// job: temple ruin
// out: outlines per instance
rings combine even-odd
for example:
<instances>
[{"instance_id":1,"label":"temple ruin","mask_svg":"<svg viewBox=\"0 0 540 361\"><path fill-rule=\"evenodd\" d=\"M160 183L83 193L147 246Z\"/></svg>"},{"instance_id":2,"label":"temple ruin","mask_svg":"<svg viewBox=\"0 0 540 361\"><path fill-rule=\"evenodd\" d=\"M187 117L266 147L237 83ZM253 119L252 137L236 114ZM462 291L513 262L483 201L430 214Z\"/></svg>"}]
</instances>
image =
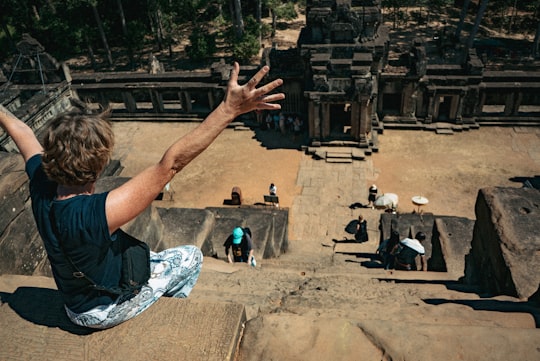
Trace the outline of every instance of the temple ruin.
<instances>
[{"instance_id":1,"label":"temple ruin","mask_svg":"<svg viewBox=\"0 0 540 361\"><path fill-rule=\"evenodd\" d=\"M284 112L301 116L308 131L308 147L339 145L362 149L366 155L378 150L377 134L386 128L431 130L444 135L490 125L513 126L540 126L540 61L510 49L502 51L498 42L479 39L475 48L469 49L453 37L452 25L444 23L436 29L411 25L407 36L395 37L384 23L380 0L312 0L307 2L305 27L301 30L296 48L282 49L275 47L265 49L259 66L242 66L239 81L247 80L261 65L268 64L272 68L267 80L279 77L284 79L283 91L288 95L281 105ZM24 117L37 131L47 117L47 109L63 110L68 106L66 100L91 109L109 107L113 108L113 117L147 120L199 121L215 107L223 97L231 66L220 60L204 71L163 71L163 66L152 56L148 72L71 73L68 66L58 62L34 39L27 35L18 45L19 54L13 56L12 64L4 64L0 77L0 101L13 112L25 105ZM4 137L0 134L0 144L7 150ZM239 120L251 121L245 117Z\"/></svg>"},{"instance_id":2,"label":"temple ruin","mask_svg":"<svg viewBox=\"0 0 540 361\"><path fill-rule=\"evenodd\" d=\"M540 61L526 57L493 59L488 63L489 52L484 49L468 49L450 39L448 27L438 29L435 37L427 38L419 33L409 39L392 39L388 28L383 25L380 2L375 0L307 1L306 24L299 37L297 47L289 49L268 48L264 51L261 63L272 66L267 81L279 77L284 79L283 91L288 95L282 104L283 112L300 114L306 122L310 147L343 146L360 149L366 154L378 150L377 135L386 128L430 130L445 134L491 125L506 126L540 126ZM38 42L27 36L18 45L19 52L10 65L4 65L0 74L0 102L31 126L36 133L55 115L75 107L92 110L109 107L113 108L113 119L185 121L201 121L223 98L231 67L222 60L203 71L165 71L153 57L148 72L71 73L68 66L49 56ZM140 224L132 224L134 233L149 241L154 248L166 247L159 240L196 233L198 245L207 256L214 254L226 234L209 232L215 224L226 230L243 220L262 225L256 232L267 235L257 256L272 258L287 250L287 213L273 208L256 213L252 210L211 208L201 210L165 209L157 207L148 209L143 218L154 227L144 234ZM465 246L454 242L448 229L470 235L471 221L438 218L426 223L426 232L433 228L434 238L430 269L445 272L461 272L467 260L467 282L486 282L494 292L538 298L537 279L530 283L512 263L509 272L503 261L487 265L480 250L491 241L478 237L473 240L471 252L467 259L449 244L462 251ZM11 243L3 250L12 263L4 262L2 271L17 269L24 274L49 274L43 249L29 211L13 214L13 209L28 209L27 181L20 158L8 153L16 148L9 137L0 129L0 147L2 151L3 187L0 192L4 197L2 213L10 216L1 218L0 229L8 229L7 235L18 234L22 241ZM495 201L500 198L509 204L520 203L505 214L510 219L522 217L530 228L538 218L538 204L529 200L539 198L532 190L520 190L517 195L510 191L484 191L478 207L484 219L478 225L494 235L498 229L486 214L494 209L500 212ZM203 221L203 225L195 230L172 228L170 219L185 218L188 212ZM242 66L239 81L245 82L260 66ZM382 233L388 232L391 215L382 215ZM502 249L494 247L493 253L502 254L515 247L507 241ZM494 269L502 275L490 284L489 276ZM538 244L535 238L525 245L526 251ZM106 175L116 176L118 167L113 165ZM30 256L17 259L9 255L25 252ZM244 116L241 121L257 126L252 120ZM523 227L523 232L534 235L534 230ZM509 279L511 273L519 275L520 279ZM505 229L507 233L518 233L513 229ZM121 180L101 179L113 183ZM533 288L524 290L523 283ZM27 245L22 239L33 240ZM230 217L220 217L225 211ZM534 254L534 266L539 262Z\"/></svg>"}]
</instances>

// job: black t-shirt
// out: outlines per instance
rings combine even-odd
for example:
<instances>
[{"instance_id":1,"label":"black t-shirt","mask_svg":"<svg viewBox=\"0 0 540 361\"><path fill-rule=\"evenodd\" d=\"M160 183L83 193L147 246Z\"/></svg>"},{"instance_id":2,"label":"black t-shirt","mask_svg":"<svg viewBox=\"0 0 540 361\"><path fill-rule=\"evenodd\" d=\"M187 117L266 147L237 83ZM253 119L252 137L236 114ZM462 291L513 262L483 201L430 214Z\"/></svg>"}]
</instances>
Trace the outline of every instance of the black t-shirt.
<instances>
[{"instance_id":1,"label":"black t-shirt","mask_svg":"<svg viewBox=\"0 0 540 361\"><path fill-rule=\"evenodd\" d=\"M224 243L225 251L227 257L231 250L235 262L248 262L249 254L253 247L251 238L245 230L243 235L242 240L240 244L233 244L233 237L231 234Z\"/></svg>"},{"instance_id":2,"label":"black t-shirt","mask_svg":"<svg viewBox=\"0 0 540 361\"><path fill-rule=\"evenodd\" d=\"M108 193L89 195L80 195L62 201L55 200L57 184L48 179L42 168L42 155L35 155L26 162L26 171L30 179L30 193L32 201L32 208L37 227L43 241L49 259L56 284L63 297L66 306L75 313L81 313L100 305L110 304L117 297L91 289L87 280L73 277L74 269L64 255L64 251L77 267L96 283L108 287L118 286L121 273L121 253L112 250L111 244L116 238L119 233L109 234L105 211L105 203Z\"/></svg>"}]
</instances>

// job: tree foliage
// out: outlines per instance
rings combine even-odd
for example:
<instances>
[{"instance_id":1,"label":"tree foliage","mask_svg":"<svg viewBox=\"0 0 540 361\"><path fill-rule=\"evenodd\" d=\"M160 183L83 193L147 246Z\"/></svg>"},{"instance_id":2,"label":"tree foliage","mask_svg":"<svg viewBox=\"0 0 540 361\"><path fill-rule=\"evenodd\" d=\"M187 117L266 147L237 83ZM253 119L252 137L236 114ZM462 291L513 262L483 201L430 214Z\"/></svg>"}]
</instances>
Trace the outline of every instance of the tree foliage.
<instances>
[{"instance_id":1,"label":"tree foliage","mask_svg":"<svg viewBox=\"0 0 540 361\"><path fill-rule=\"evenodd\" d=\"M0 4L0 61L16 55L15 44L19 41L24 33L28 33L42 44L48 52L60 60L88 54L93 63L104 61L95 59L111 59L106 62L119 66L119 57L125 57L128 52L131 64L134 58L142 58L141 52L152 53L167 50L172 55L174 45L189 40L189 44L187 53L192 59L197 60L212 56L216 49L216 42L225 44L231 55L246 59L256 55L260 47L260 36L266 36L268 27L260 23L252 27L247 18L254 17L256 9L251 1L243 0L191 0L1 0ZM227 30L234 24L230 5L235 3L240 4L242 15L246 22L245 33L235 39L226 38ZM275 12L285 19L291 15L286 10L295 9L291 2L288 6L286 1L274 1L274 5L280 8ZM195 29L190 35L182 29ZM253 39L254 35L259 38L256 43Z\"/></svg>"},{"instance_id":2,"label":"tree foliage","mask_svg":"<svg viewBox=\"0 0 540 361\"><path fill-rule=\"evenodd\" d=\"M261 17L272 16L273 33L279 21L285 22L296 17L299 6L305 6L305 1L273 0L250 1L246 0L0 0L0 62L16 55L15 45L25 32L37 39L47 51L60 60L85 55L103 64L110 52L115 66L139 60L151 53L162 52L162 56L172 56L176 45L189 41L187 53L192 59L203 59L213 57L218 43L228 55L247 60L259 52L261 38L271 35L269 26L261 21ZM489 20L491 25L509 34L536 34L540 17L540 0L490 0L483 22ZM413 8L419 18L425 22L454 4L454 0L381 0L385 18L396 23L405 23L411 20L408 16ZM233 11L240 5L243 28L242 36L230 37L231 32L239 15ZM474 9L469 9L468 18L474 17ZM102 31L97 25L99 21Z\"/></svg>"},{"instance_id":3,"label":"tree foliage","mask_svg":"<svg viewBox=\"0 0 540 361\"><path fill-rule=\"evenodd\" d=\"M190 45L186 47L186 52L190 59L200 61L213 56L216 50L216 43L215 34L210 34L204 29L200 28L196 28L189 37Z\"/></svg>"}]
</instances>

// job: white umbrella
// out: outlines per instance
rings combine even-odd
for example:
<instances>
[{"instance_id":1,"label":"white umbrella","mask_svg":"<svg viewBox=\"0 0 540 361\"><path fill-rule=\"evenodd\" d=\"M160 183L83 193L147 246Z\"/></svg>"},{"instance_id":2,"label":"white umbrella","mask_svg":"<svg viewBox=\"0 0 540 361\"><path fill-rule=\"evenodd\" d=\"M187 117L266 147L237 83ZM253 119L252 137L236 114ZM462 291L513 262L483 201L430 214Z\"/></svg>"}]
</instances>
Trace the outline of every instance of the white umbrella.
<instances>
[{"instance_id":1,"label":"white umbrella","mask_svg":"<svg viewBox=\"0 0 540 361\"><path fill-rule=\"evenodd\" d=\"M375 203L374 201L375 206L380 207L393 208L397 208L398 204L398 198L397 194L391 193L386 193L376 198Z\"/></svg>"}]
</instances>

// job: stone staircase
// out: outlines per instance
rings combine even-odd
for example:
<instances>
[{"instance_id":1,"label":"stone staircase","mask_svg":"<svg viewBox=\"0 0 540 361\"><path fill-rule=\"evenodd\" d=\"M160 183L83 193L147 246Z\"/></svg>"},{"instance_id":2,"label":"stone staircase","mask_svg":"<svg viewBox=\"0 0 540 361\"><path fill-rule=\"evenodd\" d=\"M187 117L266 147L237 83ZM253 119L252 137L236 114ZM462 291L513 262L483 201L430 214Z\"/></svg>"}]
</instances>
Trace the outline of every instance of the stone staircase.
<instances>
[{"instance_id":1,"label":"stone staircase","mask_svg":"<svg viewBox=\"0 0 540 361\"><path fill-rule=\"evenodd\" d=\"M321 245L321 253L300 255L289 252L276 259L260 260L256 268L240 265L229 265L222 261L207 257L198 283L187 301L165 298L136 318L110 330L94 332L73 326L64 316L61 300L51 280L43 277L0 276L0 359L5 360L143 360L166 359L205 360L428 360L434 359L455 360L537 360L540 352L537 347L539 340L540 309L520 300L505 296L492 297L480 294L472 286L465 286L444 272L411 272L387 271L376 267L368 252L338 254L334 248Z\"/></svg>"},{"instance_id":2,"label":"stone staircase","mask_svg":"<svg viewBox=\"0 0 540 361\"><path fill-rule=\"evenodd\" d=\"M494 296L460 282L464 266L446 264L450 272L404 272L383 270L373 255L380 239L379 228L380 211L366 209L361 211L368 222L369 241L361 244L334 244L331 239L343 237L347 221L356 218L357 212L350 207L366 197L367 177L370 173L370 161L330 164L307 158L303 161L296 181L303 191L294 201L289 214L287 250L268 259L259 258L256 269L245 265L229 265L218 252L219 259L207 256L198 282L188 300L163 299L139 316L110 330L95 332L73 326L65 317L61 300L51 279L45 277L0 275L0 360L148 360L161 359L206 360L279 360L283 361L316 360L534 360L540 360L540 307L525 300L507 296ZM262 225L270 222L247 218L241 208L226 216L218 209L206 209L215 216L209 218L229 229L228 221L246 218L248 225L261 224L253 229L256 236L262 237L275 231ZM184 226L164 230L162 241L184 234L194 234L194 229ZM166 213L183 220L185 210L175 210ZM207 235L202 233L190 239L207 240ZM454 231L448 241L455 244Z\"/></svg>"},{"instance_id":3,"label":"stone staircase","mask_svg":"<svg viewBox=\"0 0 540 361\"><path fill-rule=\"evenodd\" d=\"M444 272L416 272L386 271L377 267L366 251L353 254L338 254L330 247L324 247L325 257L315 257L284 254L278 259L264 261L255 269L242 267L232 274L218 273L204 273L193 295L193 299L244 303L248 321L240 352L242 360L274 359L293 360L297 359L306 360L310 358L291 349L286 356L275 349L262 354L258 348L273 345L291 345L290 337L302 336L308 338L323 334L328 326L339 324L342 330L345 324L362 331L358 338L347 340L337 346L338 334L329 345L328 358L319 355L321 360L355 359L360 360L429 360L433 359L498 360L521 358L532 360L539 356L535 343L540 341L539 322L540 310L525 302L505 296L491 297L481 294L473 287L464 285ZM283 334L276 333L266 322L274 326L290 324L291 330ZM298 326L305 324L312 325L300 332ZM365 345L364 349L355 348L356 344Z\"/></svg>"},{"instance_id":4,"label":"stone staircase","mask_svg":"<svg viewBox=\"0 0 540 361\"><path fill-rule=\"evenodd\" d=\"M353 147L327 146L321 146L319 147L308 147L304 150L307 154L311 154L315 159L320 159L325 160L326 163L353 163L353 161L360 161L365 160L365 156L371 154L371 151L365 149Z\"/></svg>"}]
</instances>

